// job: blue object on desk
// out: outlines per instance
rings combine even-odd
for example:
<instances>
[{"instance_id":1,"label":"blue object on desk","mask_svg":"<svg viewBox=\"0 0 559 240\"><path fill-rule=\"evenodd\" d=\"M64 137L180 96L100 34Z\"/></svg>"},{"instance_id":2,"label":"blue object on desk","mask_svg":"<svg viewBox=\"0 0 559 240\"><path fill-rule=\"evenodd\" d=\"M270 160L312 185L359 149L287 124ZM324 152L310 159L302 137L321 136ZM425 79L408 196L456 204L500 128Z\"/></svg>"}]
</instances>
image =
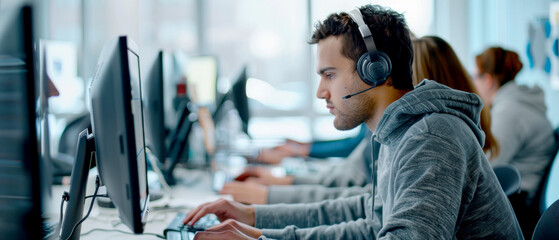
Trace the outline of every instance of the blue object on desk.
<instances>
[{"instance_id":1,"label":"blue object on desk","mask_svg":"<svg viewBox=\"0 0 559 240\"><path fill-rule=\"evenodd\" d=\"M361 141L365 136L368 130L367 125L362 124L358 135L354 137L336 140L328 141L316 141L312 143L310 149L309 156L313 158L343 157L347 157L355 148Z\"/></svg>"}]
</instances>

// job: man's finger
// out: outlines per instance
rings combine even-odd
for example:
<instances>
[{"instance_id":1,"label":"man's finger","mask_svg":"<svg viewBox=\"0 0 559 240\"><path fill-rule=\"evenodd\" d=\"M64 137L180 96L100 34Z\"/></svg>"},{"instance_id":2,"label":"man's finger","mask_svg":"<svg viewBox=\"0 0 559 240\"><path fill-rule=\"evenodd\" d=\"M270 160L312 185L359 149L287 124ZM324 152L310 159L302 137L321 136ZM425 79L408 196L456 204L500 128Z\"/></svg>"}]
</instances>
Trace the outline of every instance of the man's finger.
<instances>
[{"instance_id":1,"label":"man's finger","mask_svg":"<svg viewBox=\"0 0 559 240\"><path fill-rule=\"evenodd\" d=\"M192 210L188 213L183 221L184 225L185 224L191 221L195 214L196 213L198 212L203 205L206 205L204 204L201 205L197 207L193 210Z\"/></svg>"}]
</instances>

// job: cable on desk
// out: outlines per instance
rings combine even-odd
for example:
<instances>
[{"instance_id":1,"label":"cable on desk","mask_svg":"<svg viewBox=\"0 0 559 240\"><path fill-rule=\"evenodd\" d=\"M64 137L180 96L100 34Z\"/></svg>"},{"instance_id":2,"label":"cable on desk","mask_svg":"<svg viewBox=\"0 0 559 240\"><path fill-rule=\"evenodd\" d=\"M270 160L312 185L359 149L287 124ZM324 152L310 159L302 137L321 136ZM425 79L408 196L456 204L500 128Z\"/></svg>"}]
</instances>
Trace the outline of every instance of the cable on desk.
<instances>
[{"instance_id":1,"label":"cable on desk","mask_svg":"<svg viewBox=\"0 0 559 240\"><path fill-rule=\"evenodd\" d=\"M60 236L60 232L62 224L63 216L63 209L64 203L68 201L69 199L69 193L66 191L65 191L62 196L61 204L60 208L59 223L54 233L55 235Z\"/></svg>"},{"instance_id":2,"label":"cable on desk","mask_svg":"<svg viewBox=\"0 0 559 240\"><path fill-rule=\"evenodd\" d=\"M98 197L111 198L107 195L109 194L100 194L98 195L90 195L85 197L85 199L93 197Z\"/></svg>"},{"instance_id":3,"label":"cable on desk","mask_svg":"<svg viewBox=\"0 0 559 240\"><path fill-rule=\"evenodd\" d=\"M94 228L80 235L82 236L87 235L95 231L112 232L117 232L125 234L134 235L152 235L162 239L166 239L163 235L154 233L147 233L137 234L120 230L118 229L108 229Z\"/></svg>"}]
</instances>

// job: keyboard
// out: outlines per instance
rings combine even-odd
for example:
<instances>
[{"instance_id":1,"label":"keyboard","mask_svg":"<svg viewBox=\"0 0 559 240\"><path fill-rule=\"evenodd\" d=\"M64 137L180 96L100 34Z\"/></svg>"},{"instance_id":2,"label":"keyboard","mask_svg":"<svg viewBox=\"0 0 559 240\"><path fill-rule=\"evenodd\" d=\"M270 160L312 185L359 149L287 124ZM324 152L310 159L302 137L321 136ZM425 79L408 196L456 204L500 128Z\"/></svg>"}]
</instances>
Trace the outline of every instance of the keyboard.
<instances>
[{"instance_id":1,"label":"keyboard","mask_svg":"<svg viewBox=\"0 0 559 240\"><path fill-rule=\"evenodd\" d=\"M193 226L185 225L184 226L183 221L186 215L185 213L178 213L163 232L166 238L170 240L186 240L193 239L196 232L200 231L204 231L208 228L220 223L216 215L212 214L208 214L203 217L197 222Z\"/></svg>"}]
</instances>

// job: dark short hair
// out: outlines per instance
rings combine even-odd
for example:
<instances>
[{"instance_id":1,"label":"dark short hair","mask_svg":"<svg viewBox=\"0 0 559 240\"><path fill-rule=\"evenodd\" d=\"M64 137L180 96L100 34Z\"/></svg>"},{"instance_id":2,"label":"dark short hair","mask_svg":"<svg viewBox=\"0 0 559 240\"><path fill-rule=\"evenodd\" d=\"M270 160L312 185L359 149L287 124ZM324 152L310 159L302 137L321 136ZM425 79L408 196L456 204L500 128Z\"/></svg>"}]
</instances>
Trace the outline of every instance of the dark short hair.
<instances>
[{"instance_id":1,"label":"dark short hair","mask_svg":"<svg viewBox=\"0 0 559 240\"><path fill-rule=\"evenodd\" d=\"M411 64L413 59L413 50L410 39L410 32L408 28L403 15L392 10L384 8L378 5L365 5L359 8L367 25L371 32L378 50L387 54L392 62L392 82L385 83L401 90L409 90L413 89ZM367 52L365 44L356 24L346 12L332 14L322 22L317 23L313 34L309 43L314 44L331 36L341 36L344 43L342 50L342 54L352 60L356 63L363 54Z\"/></svg>"}]
</instances>

